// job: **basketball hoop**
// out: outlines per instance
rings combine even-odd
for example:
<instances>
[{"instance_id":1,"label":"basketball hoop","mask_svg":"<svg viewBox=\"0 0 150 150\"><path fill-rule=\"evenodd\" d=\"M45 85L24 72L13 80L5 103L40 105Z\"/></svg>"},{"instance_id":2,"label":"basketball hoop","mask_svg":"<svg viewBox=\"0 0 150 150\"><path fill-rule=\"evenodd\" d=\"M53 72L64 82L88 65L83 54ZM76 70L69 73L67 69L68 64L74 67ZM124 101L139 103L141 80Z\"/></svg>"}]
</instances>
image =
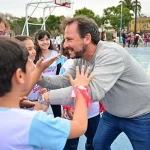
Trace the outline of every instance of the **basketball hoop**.
<instances>
[{"instance_id":1,"label":"basketball hoop","mask_svg":"<svg viewBox=\"0 0 150 150\"><path fill-rule=\"evenodd\" d=\"M71 4L72 4L71 0L54 0L54 3L57 5L63 6L64 7L71 8Z\"/></svg>"},{"instance_id":2,"label":"basketball hoop","mask_svg":"<svg viewBox=\"0 0 150 150\"><path fill-rule=\"evenodd\" d=\"M69 16L70 16L74 15L72 14L73 10L73 6L74 4L73 0L54 0L54 3L57 5L64 7L66 7L66 11L68 12Z\"/></svg>"},{"instance_id":3,"label":"basketball hoop","mask_svg":"<svg viewBox=\"0 0 150 150\"><path fill-rule=\"evenodd\" d=\"M64 2L63 4L62 2L62 6L64 6L69 7L69 6L71 3Z\"/></svg>"},{"instance_id":4,"label":"basketball hoop","mask_svg":"<svg viewBox=\"0 0 150 150\"><path fill-rule=\"evenodd\" d=\"M63 3L62 2L61 6L66 6L67 4L67 2Z\"/></svg>"}]
</instances>

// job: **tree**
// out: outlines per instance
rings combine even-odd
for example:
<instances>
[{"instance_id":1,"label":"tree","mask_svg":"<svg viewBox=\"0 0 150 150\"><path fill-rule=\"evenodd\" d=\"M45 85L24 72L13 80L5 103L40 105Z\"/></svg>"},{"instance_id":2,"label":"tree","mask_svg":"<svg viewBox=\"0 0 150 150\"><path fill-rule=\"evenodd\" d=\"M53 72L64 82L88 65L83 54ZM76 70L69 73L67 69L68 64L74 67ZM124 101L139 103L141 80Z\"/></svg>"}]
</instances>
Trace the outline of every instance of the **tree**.
<instances>
[{"instance_id":1,"label":"tree","mask_svg":"<svg viewBox=\"0 0 150 150\"><path fill-rule=\"evenodd\" d=\"M84 7L84 8L76 10L74 16L84 15L95 20L95 13L91 10Z\"/></svg>"},{"instance_id":2,"label":"tree","mask_svg":"<svg viewBox=\"0 0 150 150\"><path fill-rule=\"evenodd\" d=\"M60 16L50 15L47 20L46 23L46 30L47 30L51 33L53 34L60 33L60 28L61 20L64 19L64 16Z\"/></svg>"},{"instance_id":3,"label":"tree","mask_svg":"<svg viewBox=\"0 0 150 150\"><path fill-rule=\"evenodd\" d=\"M15 35L19 35L23 33L22 32L25 22L26 18L24 17L18 18L16 17L12 19L11 22L11 29L14 31ZM36 25L29 24L29 26L28 24L30 36L33 36L35 33L40 27ZM35 24L39 24L40 23L37 18L33 18L31 17L28 22L31 23Z\"/></svg>"},{"instance_id":4,"label":"tree","mask_svg":"<svg viewBox=\"0 0 150 150\"><path fill-rule=\"evenodd\" d=\"M104 9L104 16L103 16L106 22L107 20L108 24L110 24L112 27L113 28L117 31L119 31L120 27L120 10L121 10L120 6L115 7L113 6L111 7L107 7L109 8ZM123 17L122 24L122 28L127 27L129 23L131 20L132 14L130 14L130 10L127 8L123 8L122 11L122 19Z\"/></svg>"},{"instance_id":5,"label":"tree","mask_svg":"<svg viewBox=\"0 0 150 150\"><path fill-rule=\"evenodd\" d=\"M134 0L132 3L133 7L133 12L135 12L137 6L137 11L139 15L141 12L141 7L142 9L141 4L138 0Z\"/></svg>"},{"instance_id":6,"label":"tree","mask_svg":"<svg viewBox=\"0 0 150 150\"><path fill-rule=\"evenodd\" d=\"M136 0L120 0L119 3L121 4L122 2L122 6L128 8L128 9L133 11L135 14ZM137 0L137 10L139 14L141 11L141 3Z\"/></svg>"},{"instance_id":7,"label":"tree","mask_svg":"<svg viewBox=\"0 0 150 150\"><path fill-rule=\"evenodd\" d=\"M96 15L98 16L95 16L95 20L98 25L102 30L103 31L105 27L106 30L106 24L108 24L108 22L105 16L99 17L101 16Z\"/></svg>"},{"instance_id":8,"label":"tree","mask_svg":"<svg viewBox=\"0 0 150 150\"><path fill-rule=\"evenodd\" d=\"M97 24L100 28L102 24L103 26L103 21L100 17L99 15L95 15L95 13L91 10L84 7L84 8L76 10L74 16L77 16L84 15L88 17L93 19Z\"/></svg>"},{"instance_id":9,"label":"tree","mask_svg":"<svg viewBox=\"0 0 150 150\"><path fill-rule=\"evenodd\" d=\"M106 23L104 17L100 17L99 15L96 15L94 18L95 21L100 28L102 25L102 28L105 24Z\"/></svg>"},{"instance_id":10,"label":"tree","mask_svg":"<svg viewBox=\"0 0 150 150\"><path fill-rule=\"evenodd\" d=\"M35 25L34 24L40 24L42 23L38 21L40 20L34 17L31 17L29 20L30 23L34 23L33 24L33 25L31 24L29 24L29 32L30 36L34 36L35 32L36 32L42 27L38 25Z\"/></svg>"},{"instance_id":11,"label":"tree","mask_svg":"<svg viewBox=\"0 0 150 150\"><path fill-rule=\"evenodd\" d=\"M140 17L141 7L141 3L137 0L120 0L120 3L122 3L123 7L127 7L128 9L133 11L135 14L135 22L134 33L136 33L136 29L137 19L137 15L138 13Z\"/></svg>"},{"instance_id":12,"label":"tree","mask_svg":"<svg viewBox=\"0 0 150 150\"><path fill-rule=\"evenodd\" d=\"M12 17L14 18L9 19L9 21L8 21L11 28L11 31L12 29L15 35L19 35L23 32L22 31L25 21L25 17L20 18L16 17Z\"/></svg>"}]
</instances>

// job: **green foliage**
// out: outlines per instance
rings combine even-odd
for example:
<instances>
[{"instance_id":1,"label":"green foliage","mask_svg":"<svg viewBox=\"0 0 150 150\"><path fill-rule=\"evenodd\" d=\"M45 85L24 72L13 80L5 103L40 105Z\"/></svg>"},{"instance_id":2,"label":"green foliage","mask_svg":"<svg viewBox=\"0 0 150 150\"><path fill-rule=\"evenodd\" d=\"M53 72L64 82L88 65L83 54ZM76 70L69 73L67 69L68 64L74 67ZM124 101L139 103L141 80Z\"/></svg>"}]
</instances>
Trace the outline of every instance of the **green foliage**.
<instances>
[{"instance_id":1,"label":"green foliage","mask_svg":"<svg viewBox=\"0 0 150 150\"><path fill-rule=\"evenodd\" d=\"M60 16L50 15L47 20L46 23L46 28L50 33L55 34L60 33L60 25L63 18L64 20L64 16Z\"/></svg>"},{"instance_id":2,"label":"green foliage","mask_svg":"<svg viewBox=\"0 0 150 150\"><path fill-rule=\"evenodd\" d=\"M121 10L120 6L114 7L116 6L111 6L113 7L109 7L105 9L104 10L104 18L105 22L109 23L112 27L113 28L117 31L119 31L120 27L120 21L121 15L120 17L121 11ZM130 10L127 8L123 8L122 11L122 19L123 17L122 22L122 28L127 27L129 23L131 20L131 18L132 14L130 14Z\"/></svg>"},{"instance_id":3,"label":"green foliage","mask_svg":"<svg viewBox=\"0 0 150 150\"><path fill-rule=\"evenodd\" d=\"M64 17L65 16L60 16L50 15L47 20L46 23L46 30L47 30L51 33L55 34L60 33L60 25L61 21ZM11 15L11 18L7 19L8 23L9 24L11 29L15 35L19 35L23 33L22 32L26 19L25 17L20 17L22 18L16 17L12 17ZM37 30L41 29L41 25L34 25L37 24L41 24L43 23L43 19L42 17L40 18L31 17L28 21L29 23L33 23L34 24L30 24L28 25L29 29L29 32L30 36L34 36L35 32L37 32Z\"/></svg>"},{"instance_id":4,"label":"green foliage","mask_svg":"<svg viewBox=\"0 0 150 150\"><path fill-rule=\"evenodd\" d=\"M26 18L24 17L19 18L17 17L13 17L11 18L8 20L7 20L9 24L11 29L15 35L21 35L22 33L23 28L25 23ZM31 25L29 25L29 32L31 36L35 34L34 33L39 29L39 26ZM37 18L30 18L29 21L31 23L35 23L33 24L38 23L39 24L40 23Z\"/></svg>"},{"instance_id":5,"label":"green foliage","mask_svg":"<svg viewBox=\"0 0 150 150\"><path fill-rule=\"evenodd\" d=\"M89 9L84 7L84 8L76 10L74 16L85 15L90 18L94 19L98 26L102 28L103 31L103 28L107 29L111 27L115 29L117 31L119 31L120 27L120 16L121 10L120 6L122 5L118 5L117 7L112 6L105 9L102 11L104 12L102 17L101 17L93 12L93 11ZM122 22L122 28L127 27L129 24L133 15L133 14L130 13L130 10L135 11L136 1L136 0L120 0L119 3L123 5L122 14L123 19ZM15 34L21 34L25 23L25 17L20 17L22 18L15 17L10 14L6 13L5 16L11 28ZM61 32L60 30L60 26L62 19L66 18L63 16L59 16L51 15L47 18L46 23L46 30L47 30L54 35ZM42 27L38 25L29 25L29 32L31 36L39 29ZM42 24L43 22L43 18L35 18L31 17L29 20L30 23L37 24ZM141 10L141 3L137 0L137 4L137 8L140 13Z\"/></svg>"},{"instance_id":6,"label":"green foliage","mask_svg":"<svg viewBox=\"0 0 150 150\"><path fill-rule=\"evenodd\" d=\"M84 8L76 10L74 16L84 15L89 17L90 18L95 19L95 13L91 10L84 7Z\"/></svg>"},{"instance_id":7,"label":"green foliage","mask_svg":"<svg viewBox=\"0 0 150 150\"><path fill-rule=\"evenodd\" d=\"M94 19L98 26L101 27L101 25L105 25L103 24L107 23L104 17L100 17L99 15L96 15Z\"/></svg>"},{"instance_id":8,"label":"green foliage","mask_svg":"<svg viewBox=\"0 0 150 150\"><path fill-rule=\"evenodd\" d=\"M30 18L29 21L30 23L34 23L33 24L32 26L32 24L29 25L29 30L30 36L34 36L35 32L37 32L40 28L42 26L36 25L35 26L34 24L41 24L41 22L36 18Z\"/></svg>"},{"instance_id":9,"label":"green foliage","mask_svg":"<svg viewBox=\"0 0 150 150\"><path fill-rule=\"evenodd\" d=\"M133 11L134 12L135 12L136 2L136 0L120 0L119 3L121 4L122 2L123 7L129 8L128 9ZM141 11L141 4L139 0L137 0L137 10L139 14Z\"/></svg>"},{"instance_id":10,"label":"green foliage","mask_svg":"<svg viewBox=\"0 0 150 150\"><path fill-rule=\"evenodd\" d=\"M84 8L76 10L74 16L77 16L84 15L90 18L94 19L94 20L100 28L101 24L102 26L102 21L99 15L95 15L95 13L91 10L84 7Z\"/></svg>"},{"instance_id":11,"label":"green foliage","mask_svg":"<svg viewBox=\"0 0 150 150\"><path fill-rule=\"evenodd\" d=\"M15 35L19 35L23 32L22 31L25 21L25 17L19 18L16 17L12 18L10 21L9 19L9 24L11 28L11 31L12 29Z\"/></svg>"}]
</instances>

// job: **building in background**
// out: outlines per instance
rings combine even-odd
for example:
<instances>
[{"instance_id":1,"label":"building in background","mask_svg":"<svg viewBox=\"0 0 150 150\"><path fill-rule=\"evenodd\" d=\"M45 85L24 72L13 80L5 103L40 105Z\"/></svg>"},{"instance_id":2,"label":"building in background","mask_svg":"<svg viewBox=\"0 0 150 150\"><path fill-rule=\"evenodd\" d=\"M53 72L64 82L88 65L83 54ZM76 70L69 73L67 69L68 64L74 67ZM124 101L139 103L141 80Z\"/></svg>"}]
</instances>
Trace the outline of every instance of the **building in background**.
<instances>
[{"instance_id":1,"label":"building in background","mask_svg":"<svg viewBox=\"0 0 150 150\"><path fill-rule=\"evenodd\" d=\"M143 33L144 32L150 32L150 17L141 17L137 18L137 31L139 31ZM134 26L135 20L133 20L135 19L131 20L130 27L130 31L134 31Z\"/></svg>"}]
</instances>

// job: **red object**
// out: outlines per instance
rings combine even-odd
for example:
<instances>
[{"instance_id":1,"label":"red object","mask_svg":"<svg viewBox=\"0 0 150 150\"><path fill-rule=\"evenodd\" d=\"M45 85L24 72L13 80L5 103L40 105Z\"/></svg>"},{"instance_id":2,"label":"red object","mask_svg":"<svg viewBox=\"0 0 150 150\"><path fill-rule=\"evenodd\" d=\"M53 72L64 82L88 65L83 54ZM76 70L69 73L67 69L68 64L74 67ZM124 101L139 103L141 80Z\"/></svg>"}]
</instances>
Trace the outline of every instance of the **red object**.
<instances>
[{"instance_id":1,"label":"red object","mask_svg":"<svg viewBox=\"0 0 150 150\"><path fill-rule=\"evenodd\" d=\"M68 105L63 105L63 109L73 109L73 107Z\"/></svg>"},{"instance_id":2,"label":"red object","mask_svg":"<svg viewBox=\"0 0 150 150\"><path fill-rule=\"evenodd\" d=\"M87 86L76 86L72 89L74 90L69 94L69 97L75 97L75 99L78 92L79 90L87 102L87 107L89 107L92 103L91 97L90 97L88 93L89 93L89 87ZM65 105L64 104L63 109L74 109L72 106Z\"/></svg>"},{"instance_id":3,"label":"red object","mask_svg":"<svg viewBox=\"0 0 150 150\"><path fill-rule=\"evenodd\" d=\"M57 5L60 5L61 6L70 8L71 6L71 2L68 0L60 0L62 1L58 0L56 0L53 2Z\"/></svg>"},{"instance_id":4,"label":"red object","mask_svg":"<svg viewBox=\"0 0 150 150\"><path fill-rule=\"evenodd\" d=\"M99 102L100 107L100 111L103 112L105 111L105 109L101 102Z\"/></svg>"},{"instance_id":5,"label":"red object","mask_svg":"<svg viewBox=\"0 0 150 150\"><path fill-rule=\"evenodd\" d=\"M89 87L87 86L75 86L71 94L71 97L76 97L76 96L79 90L87 102L87 106L89 107L92 103L91 97L89 95Z\"/></svg>"}]
</instances>

